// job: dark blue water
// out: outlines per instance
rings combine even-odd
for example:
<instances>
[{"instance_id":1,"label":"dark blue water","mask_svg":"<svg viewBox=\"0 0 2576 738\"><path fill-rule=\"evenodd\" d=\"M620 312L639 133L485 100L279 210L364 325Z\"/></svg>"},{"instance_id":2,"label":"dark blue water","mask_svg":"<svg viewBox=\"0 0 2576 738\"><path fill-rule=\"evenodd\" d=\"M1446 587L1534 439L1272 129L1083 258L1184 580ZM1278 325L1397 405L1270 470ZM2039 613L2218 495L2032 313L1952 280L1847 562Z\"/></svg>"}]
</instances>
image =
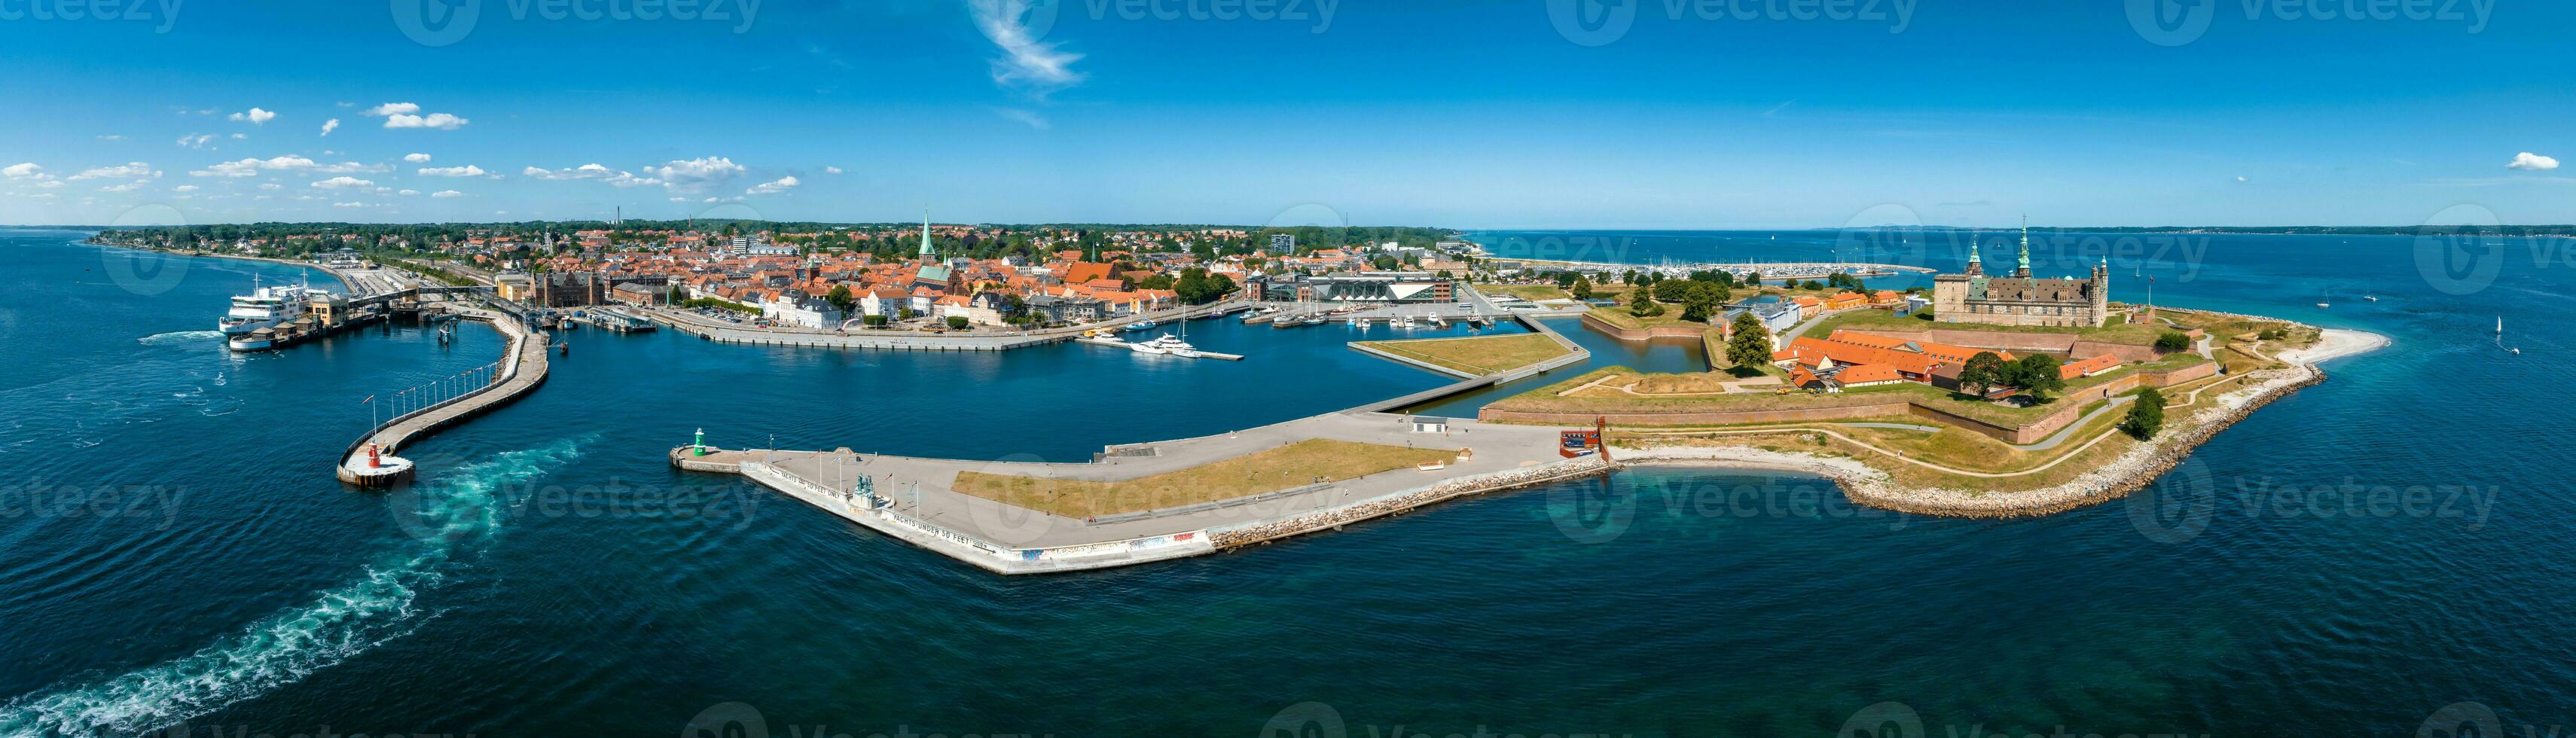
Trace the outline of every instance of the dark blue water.
<instances>
[{"instance_id":1,"label":"dark blue water","mask_svg":"<svg viewBox=\"0 0 2576 738\"><path fill-rule=\"evenodd\" d=\"M674 734L694 717L756 714L765 733L1261 734L1277 717L1325 736L1471 732L1756 735L1833 732L1874 704L1897 702L1931 735L1982 733L2409 734L2453 702L2479 701L2509 730L2570 722L2571 490L2559 477L2571 454L2545 423L2576 396L2548 373L2569 351L2558 313L2576 268L2511 243L2491 280L2426 275L2411 239L2216 237L2193 260L2149 260L2161 302L2281 315L2393 336L2395 348L2333 365L2334 380L2276 403L2208 445L2151 496L2036 521L1945 521L1855 511L1814 479L1704 470L1649 470L1472 501L1235 554L1076 576L1005 580L893 542L727 477L673 473L660 454L702 426L719 445L829 446L978 458L1082 459L1102 444L1221 432L1420 390L1445 380L1341 348L1350 330L1191 325L1194 344L1253 356L1245 363L1167 361L1072 345L987 356L764 349L580 330L549 384L525 400L406 451L430 470L416 489L389 496L343 491L326 467L367 420L357 399L489 361L496 339L479 327L445 351L411 328L349 335L275 354L236 358L198 335L227 296L295 269L191 259L166 288L146 276L101 277L131 255L69 244L77 234L0 235L0 256L19 266L0 305L0 676L0 735L140 731L172 725L260 733ZM2044 264L2075 271L2089 256L2071 251ZM1677 347L1637 361L1687 363Z\"/></svg>"}]
</instances>

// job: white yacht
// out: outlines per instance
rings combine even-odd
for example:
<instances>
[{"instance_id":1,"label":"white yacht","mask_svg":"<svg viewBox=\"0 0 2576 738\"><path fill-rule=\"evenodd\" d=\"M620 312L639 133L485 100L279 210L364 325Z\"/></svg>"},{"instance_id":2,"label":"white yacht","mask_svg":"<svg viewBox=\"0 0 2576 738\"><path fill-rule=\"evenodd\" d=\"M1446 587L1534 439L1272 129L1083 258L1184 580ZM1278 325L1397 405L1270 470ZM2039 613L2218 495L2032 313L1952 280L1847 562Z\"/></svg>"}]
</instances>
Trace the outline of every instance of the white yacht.
<instances>
[{"instance_id":1,"label":"white yacht","mask_svg":"<svg viewBox=\"0 0 2576 738\"><path fill-rule=\"evenodd\" d=\"M1132 344L1131 348L1142 353L1163 354L1194 358L1200 355L1194 346L1169 334L1165 334L1150 341L1138 344Z\"/></svg>"},{"instance_id":2,"label":"white yacht","mask_svg":"<svg viewBox=\"0 0 2576 738\"><path fill-rule=\"evenodd\" d=\"M241 337L261 329L283 325L306 314L310 300L318 291L306 286L286 286L258 287L255 282L255 289L251 294L231 297L231 307L219 323L218 330L228 337Z\"/></svg>"}]
</instances>

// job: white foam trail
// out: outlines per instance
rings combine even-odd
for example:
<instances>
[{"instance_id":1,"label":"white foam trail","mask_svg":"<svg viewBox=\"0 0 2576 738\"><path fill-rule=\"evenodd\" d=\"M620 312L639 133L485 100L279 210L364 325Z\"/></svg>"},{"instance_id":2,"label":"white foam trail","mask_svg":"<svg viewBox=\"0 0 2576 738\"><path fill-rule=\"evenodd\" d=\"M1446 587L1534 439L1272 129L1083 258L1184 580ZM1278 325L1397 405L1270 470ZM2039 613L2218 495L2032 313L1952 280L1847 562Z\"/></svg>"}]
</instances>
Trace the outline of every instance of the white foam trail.
<instances>
[{"instance_id":1,"label":"white foam trail","mask_svg":"<svg viewBox=\"0 0 2576 738\"><path fill-rule=\"evenodd\" d=\"M181 331L158 334L137 339L140 344L158 346L205 342L222 338L224 333L214 330L202 330L198 331Z\"/></svg>"},{"instance_id":2,"label":"white foam trail","mask_svg":"<svg viewBox=\"0 0 2576 738\"><path fill-rule=\"evenodd\" d=\"M359 579L320 593L312 603L272 615L189 655L98 681L19 696L0 706L0 736L131 734L157 730L267 693L410 632L416 625L413 603L420 590L438 584L444 564L458 553L457 546L489 540L510 501L502 497L509 487L538 477L579 456L579 440L569 439L541 448L500 454L491 460L462 467L441 479L415 486L419 511L420 523L438 535L419 535Z\"/></svg>"}]
</instances>

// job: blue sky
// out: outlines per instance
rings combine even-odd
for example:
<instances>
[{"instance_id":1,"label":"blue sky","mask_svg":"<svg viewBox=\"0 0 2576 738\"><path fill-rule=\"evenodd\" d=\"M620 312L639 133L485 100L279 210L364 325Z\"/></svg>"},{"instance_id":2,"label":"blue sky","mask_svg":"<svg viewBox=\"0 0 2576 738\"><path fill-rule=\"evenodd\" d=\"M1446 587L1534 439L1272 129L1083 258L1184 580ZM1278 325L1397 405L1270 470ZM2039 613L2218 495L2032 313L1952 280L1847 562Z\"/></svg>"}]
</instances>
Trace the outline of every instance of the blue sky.
<instances>
[{"instance_id":1,"label":"blue sky","mask_svg":"<svg viewBox=\"0 0 2576 738\"><path fill-rule=\"evenodd\" d=\"M2576 222L2576 175L2552 165L2576 152L2567 29L2576 13L2562 0L1848 0L1375 0L1066 0L1025 9L1011 0L701 0L724 19L669 17L669 0L182 0L115 1L112 20L62 18L65 0L1 0L0 223L491 220L717 216L901 222L930 206L942 222L1335 222L1489 228L1796 228L1891 223L2115 225L2413 224L2430 221ZM471 7L474 20L434 28L411 15Z\"/></svg>"}]
</instances>

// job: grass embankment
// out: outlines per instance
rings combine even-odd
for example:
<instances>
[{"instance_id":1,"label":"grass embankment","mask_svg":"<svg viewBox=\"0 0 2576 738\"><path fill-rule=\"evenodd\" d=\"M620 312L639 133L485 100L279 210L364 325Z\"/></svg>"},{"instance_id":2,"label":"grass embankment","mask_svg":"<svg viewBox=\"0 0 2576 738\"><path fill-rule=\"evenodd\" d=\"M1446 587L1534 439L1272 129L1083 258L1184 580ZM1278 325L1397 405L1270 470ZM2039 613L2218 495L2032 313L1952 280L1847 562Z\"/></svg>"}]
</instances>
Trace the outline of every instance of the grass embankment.
<instances>
[{"instance_id":1,"label":"grass embankment","mask_svg":"<svg viewBox=\"0 0 2576 738\"><path fill-rule=\"evenodd\" d=\"M1478 292L1491 296L1506 295L1534 301L1572 299L1567 292L1552 285L1509 285L1479 284L1474 287Z\"/></svg>"},{"instance_id":2,"label":"grass embankment","mask_svg":"<svg viewBox=\"0 0 2576 738\"><path fill-rule=\"evenodd\" d=\"M1719 383L1738 380L1724 373L1664 375L1642 375L1627 367L1608 367L1489 404L1495 410L1570 413L1631 412L1710 412L1788 410L1844 407L1902 401L2000 425L2020 425L2064 409L2065 395L2086 390L2124 375L2128 369L2070 381L2054 400L2029 407L2015 407L1974 400L1936 387L1910 382L1848 389L1841 393L1825 394L1759 392L1731 394L1690 394L1723 392ZM1639 376L1634 380L1617 378L1572 394L1561 394L1613 373ZM1637 394L1621 390L1631 386Z\"/></svg>"},{"instance_id":3,"label":"grass embankment","mask_svg":"<svg viewBox=\"0 0 2576 738\"><path fill-rule=\"evenodd\" d=\"M1712 327L1709 323L1682 320L1682 307L1668 304L1663 314L1651 317L1639 317L1632 314L1626 305L1617 307L1595 307L1589 312L1592 316L1617 327L1640 330L1666 326L1682 326L1704 331Z\"/></svg>"},{"instance_id":4,"label":"grass embankment","mask_svg":"<svg viewBox=\"0 0 2576 738\"><path fill-rule=\"evenodd\" d=\"M1307 485L1319 477L1340 481L1454 458L1455 449L1410 448L1319 439L1313 439L1192 468L1120 482L1066 480L971 472L959 473L953 488L958 492L1066 517L1119 514L1236 498Z\"/></svg>"},{"instance_id":5,"label":"grass embankment","mask_svg":"<svg viewBox=\"0 0 2576 738\"><path fill-rule=\"evenodd\" d=\"M1943 323L1928 319L1929 313L1901 316L1882 310L1854 310L1823 319L1805 335L1828 337L1836 329L1898 331L1949 330L2033 334L2073 335L2084 340L2131 345L2152 345L2159 336L2172 329L2168 327L2121 323L2097 328L2045 326L2015 326L1966 323Z\"/></svg>"},{"instance_id":6,"label":"grass embankment","mask_svg":"<svg viewBox=\"0 0 2576 738\"><path fill-rule=\"evenodd\" d=\"M1508 335L1455 338L1359 342L1355 345L1372 348L1395 355L1479 376L1499 373L1532 365L1570 353L1565 347L1543 334L1528 333Z\"/></svg>"}]
</instances>

